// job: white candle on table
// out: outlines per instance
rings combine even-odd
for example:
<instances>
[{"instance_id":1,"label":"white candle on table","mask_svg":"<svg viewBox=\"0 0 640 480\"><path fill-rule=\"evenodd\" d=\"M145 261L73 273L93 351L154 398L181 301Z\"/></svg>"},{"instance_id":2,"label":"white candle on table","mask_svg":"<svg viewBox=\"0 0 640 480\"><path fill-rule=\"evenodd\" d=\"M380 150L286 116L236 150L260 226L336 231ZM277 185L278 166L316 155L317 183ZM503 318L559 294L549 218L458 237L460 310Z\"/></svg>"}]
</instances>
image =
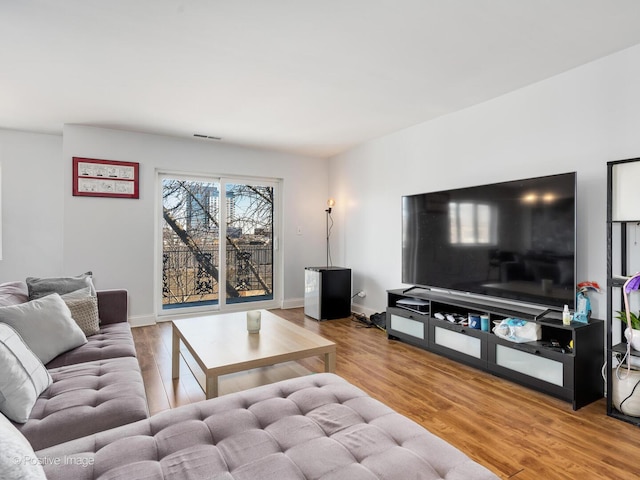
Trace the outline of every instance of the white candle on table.
<instances>
[{"instance_id":1,"label":"white candle on table","mask_svg":"<svg viewBox=\"0 0 640 480\"><path fill-rule=\"evenodd\" d=\"M261 311L249 311L246 313L247 323L247 329L249 333L258 333L260 329L261 325Z\"/></svg>"}]
</instances>

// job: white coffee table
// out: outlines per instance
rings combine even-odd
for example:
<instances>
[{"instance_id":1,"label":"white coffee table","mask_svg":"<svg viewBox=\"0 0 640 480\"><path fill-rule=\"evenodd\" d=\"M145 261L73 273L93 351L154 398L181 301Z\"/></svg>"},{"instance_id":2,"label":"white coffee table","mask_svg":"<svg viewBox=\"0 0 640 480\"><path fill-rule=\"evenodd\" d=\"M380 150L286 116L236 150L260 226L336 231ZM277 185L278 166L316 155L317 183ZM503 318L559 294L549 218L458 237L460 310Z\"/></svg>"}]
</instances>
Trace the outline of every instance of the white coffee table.
<instances>
[{"instance_id":1,"label":"white coffee table","mask_svg":"<svg viewBox=\"0 0 640 480\"><path fill-rule=\"evenodd\" d=\"M336 363L336 344L304 328L300 327L265 310L261 310L261 329L259 333L253 334L248 333L246 327L246 312L241 312L189 318L172 321L173 330L172 349L172 378L179 378L180 352L180 342L182 342L206 376L204 390L207 399L218 396L218 376L315 356L324 356L325 372L334 372Z\"/></svg>"}]
</instances>

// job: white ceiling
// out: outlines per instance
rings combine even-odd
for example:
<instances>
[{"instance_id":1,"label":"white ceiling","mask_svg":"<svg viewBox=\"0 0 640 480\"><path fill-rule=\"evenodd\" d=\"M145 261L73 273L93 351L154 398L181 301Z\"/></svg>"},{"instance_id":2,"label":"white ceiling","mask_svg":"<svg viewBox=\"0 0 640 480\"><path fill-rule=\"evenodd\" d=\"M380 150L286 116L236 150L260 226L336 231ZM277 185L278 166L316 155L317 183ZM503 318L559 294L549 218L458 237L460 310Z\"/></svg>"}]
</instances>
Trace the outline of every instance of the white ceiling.
<instances>
[{"instance_id":1,"label":"white ceiling","mask_svg":"<svg viewBox=\"0 0 640 480\"><path fill-rule=\"evenodd\" d=\"M190 137L195 133L222 137L222 142L327 157L376 137L482 102L631 46L640 43L640 0L0 0L0 128L60 134L64 123L90 125L144 132Z\"/></svg>"}]
</instances>

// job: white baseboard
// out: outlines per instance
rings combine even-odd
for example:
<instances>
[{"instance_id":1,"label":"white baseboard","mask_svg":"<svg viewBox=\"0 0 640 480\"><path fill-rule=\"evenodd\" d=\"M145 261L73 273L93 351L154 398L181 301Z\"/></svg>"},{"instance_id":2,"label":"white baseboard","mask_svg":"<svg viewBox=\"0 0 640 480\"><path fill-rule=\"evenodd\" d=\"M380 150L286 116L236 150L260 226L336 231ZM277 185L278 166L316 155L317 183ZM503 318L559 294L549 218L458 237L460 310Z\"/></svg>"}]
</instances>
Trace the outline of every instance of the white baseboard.
<instances>
[{"instance_id":1,"label":"white baseboard","mask_svg":"<svg viewBox=\"0 0 640 480\"><path fill-rule=\"evenodd\" d=\"M131 327L137 327L155 325L156 323L156 316L152 314L153 315L147 315L129 316L128 321Z\"/></svg>"},{"instance_id":2,"label":"white baseboard","mask_svg":"<svg viewBox=\"0 0 640 480\"><path fill-rule=\"evenodd\" d=\"M354 312L363 314L369 317L373 314L375 313L379 313L379 312L370 308L366 307L365 306L353 303L350 309Z\"/></svg>"},{"instance_id":3,"label":"white baseboard","mask_svg":"<svg viewBox=\"0 0 640 480\"><path fill-rule=\"evenodd\" d=\"M175 317L165 317L167 316L157 317L153 314L147 315L129 316L128 321L131 327L137 327L155 325L156 323L168 321ZM282 309L300 308L304 307L304 298L297 298L295 299L285 300L282 304ZM351 311L364 314L369 317L373 314L378 312L370 308L354 303L351 307Z\"/></svg>"},{"instance_id":4,"label":"white baseboard","mask_svg":"<svg viewBox=\"0 0 640 480\"><path fill-rule=\"evenodd\" d=\"M299 308L304 307L304 298L297 298L283 301L282 308L284 309ZM368 317L375 313L378 313L378 311L352 302L351 311L364 314Z\"/></svg>"},{"instance_id":5,"label":"white baseboard","mask_svg":"<svg viewBox=\"0 0 640 480\"><path fill-rule=\"evenodd\" d=\"M304 307L304 298L294 298L296 299L283 300L282 305L282 309L287 309Z\"/></svg>"}]
</instances>

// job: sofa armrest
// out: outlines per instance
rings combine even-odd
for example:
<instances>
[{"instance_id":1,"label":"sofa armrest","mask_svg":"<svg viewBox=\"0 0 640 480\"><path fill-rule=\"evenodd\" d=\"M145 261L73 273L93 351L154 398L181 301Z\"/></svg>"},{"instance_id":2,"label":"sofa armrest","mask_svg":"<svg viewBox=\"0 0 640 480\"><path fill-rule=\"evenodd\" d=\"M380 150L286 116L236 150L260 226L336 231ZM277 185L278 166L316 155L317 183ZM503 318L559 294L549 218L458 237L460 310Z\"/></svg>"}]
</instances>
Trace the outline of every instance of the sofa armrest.
<instances>
[{"instance_id":1,"label":"sofa armrest","mask_svg":"<svg viewBox=\"0 0 640 480\"><path fill-rule=\"evenodd\" d=\"M119 289L115 290L101 290L97 291L98 306L100 322L103 325L129 321L128 320L128 294L127 290Z\"/></svg>"}]
</instances>

